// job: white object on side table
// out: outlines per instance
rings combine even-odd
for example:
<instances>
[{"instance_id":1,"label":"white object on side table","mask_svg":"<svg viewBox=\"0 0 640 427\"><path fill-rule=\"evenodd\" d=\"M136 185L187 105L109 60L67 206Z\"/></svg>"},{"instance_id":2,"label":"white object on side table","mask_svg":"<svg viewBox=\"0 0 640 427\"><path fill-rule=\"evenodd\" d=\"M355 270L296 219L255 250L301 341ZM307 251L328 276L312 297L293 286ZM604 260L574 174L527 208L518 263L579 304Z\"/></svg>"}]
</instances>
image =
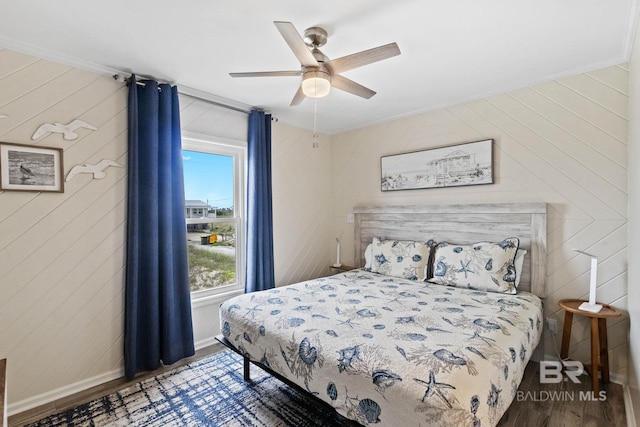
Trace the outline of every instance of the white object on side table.
<instances>
[{"instance_id":1,"label":"white object on side table","mask_svg":"<svg viewBox=\"0 0 640 427\"><path fill-rule=\"evenodd\" d=\"M580 310L596 313L600 312L602 308L602 305L596 303L597 270L598 259L596 256L577 249L572 249L575 251L584 255L591 257L590 287L589 300L590 301L582 303L579 307Z\"/></svg>"},{"instance_id":2,"label":"white object on side table","mask_svg":"<svg viewBox=\"0 0 640 427\"><path fill-rule=\"evenodd\" d=\"M336 238L337 246L337 256L336 263L332 266L336 268L341 267L342 263L340 261L340 239L338 238Z\"/></svg>"}]
</instances>

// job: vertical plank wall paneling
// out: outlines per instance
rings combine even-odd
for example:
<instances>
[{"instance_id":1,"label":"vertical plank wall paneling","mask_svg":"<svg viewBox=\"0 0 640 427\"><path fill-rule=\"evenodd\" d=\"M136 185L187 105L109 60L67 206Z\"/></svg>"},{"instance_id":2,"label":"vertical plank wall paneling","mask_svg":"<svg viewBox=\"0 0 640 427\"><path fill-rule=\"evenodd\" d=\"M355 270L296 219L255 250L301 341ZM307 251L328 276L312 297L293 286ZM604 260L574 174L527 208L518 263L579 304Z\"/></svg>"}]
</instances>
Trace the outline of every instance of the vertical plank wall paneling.
<instances>
[{"instance_id":1,"label":"vertical plank wall paneling","mask_svg":"<svg viewBox=\"0 0 640 427\"><path fill-rule=\"evenodd\" d=\"M549 295L545 302L545 316L556 318L562 326L563 315L556 303L562 298L588 298L590 260L572 251L577 248L599 255L598 300L615 306L625 312L627 305L627 138L628 67L619 65L533 86L491 97L332 136L332 227L347 236L353 236L353 225L346 222L346 216L356 204L401 204L530 201L548 202L548 252L547 285ZM494 163L495 183L491 185L439 189L380 192L380 156L479 140L494 138ZM628 319L627 315L608 321L611 372L616 381L626 381ZM583 319L575 319L570 356L581 361L589 359L589 324ZM556 346L551 335L545 334L545 353L556 357ZM353 257L353 241L345 240L345 256ZM560 335L554 339L559 345Z\"/></svg>"}]
</instances>

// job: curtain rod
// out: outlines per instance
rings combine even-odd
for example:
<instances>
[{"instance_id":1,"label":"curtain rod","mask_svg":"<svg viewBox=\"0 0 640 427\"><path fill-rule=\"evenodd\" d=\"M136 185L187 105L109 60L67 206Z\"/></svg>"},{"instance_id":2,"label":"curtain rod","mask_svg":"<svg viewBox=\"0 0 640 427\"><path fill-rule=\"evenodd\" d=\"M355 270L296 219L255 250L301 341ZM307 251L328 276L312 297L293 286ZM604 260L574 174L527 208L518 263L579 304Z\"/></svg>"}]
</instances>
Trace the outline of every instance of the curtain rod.
<instances>
[{"instance_id":1,"label":"curtain rod","mask_svg":"<svg viewBox=\"0 0 640 427\"><path fill-rule=\"evenodd\" d=\"M178 92L184 95L218 106L239 112L245 113L246 114L250 114L251 111L238 107L227 104L209 99L189 93L181 91L180 86L178 86Z\"/></svg>"},{"instance_id":2,"label":"curtain rod","mask_svg":"<svg viewBox=\"0 0 640 427\"><path fill-rule=\"evenodd\" d=\"M238 107L221 102L206 98L206 97L197 95L191 92L196 90L189 91L181 90L181 88L178 84L178 92L181 94L218 106L246 114L250 114L250 110L244 108ZM112 77L117 81L123 83L129 83L131 77L126 77L122 74L114 74ZM144 87L145 83L136 80L136 84Z\"/></svg>"}]
</instances>

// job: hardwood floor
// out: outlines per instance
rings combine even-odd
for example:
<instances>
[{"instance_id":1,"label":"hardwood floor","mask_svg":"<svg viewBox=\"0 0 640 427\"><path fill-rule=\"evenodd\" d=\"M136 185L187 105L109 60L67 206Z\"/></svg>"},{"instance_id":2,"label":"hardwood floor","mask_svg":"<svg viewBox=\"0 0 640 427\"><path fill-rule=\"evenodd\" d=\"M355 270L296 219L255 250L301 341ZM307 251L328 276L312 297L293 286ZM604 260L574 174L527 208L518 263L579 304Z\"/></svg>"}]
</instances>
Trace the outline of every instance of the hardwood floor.
<instances>
[{"instance_id":1,"label":"hardwood floor","mask_svg":"<svg viewBox=\"0 0 640 427\"><path fill-rule=\"evenodd\" d=\"M194 356L184 359L170 366L165 366L152 371L140 373L132 380L127 380L123 377L91 388L81 392L62 398L50 403L9 417L8 422L8 427L19 427L36 421L69 408L100 398L121 389L150 377L166 372L204 358L210 355L225 349L222 344L217 343L197 351Z\"/></svg>"},{"instance_id":2,"label":"hardwood floor","mask_svg":"<svg viewBox=\"0 0 640 427\"><path fill-rule=\"evenodd\" d=\"M570 381L557 384L539 384L539 365L531 361L527 367L518 394L511 406L502 418L497 427L539 427L543 426L556 427L581 426L598 427L611 426L626 427L626 418L622 386L613 383L602 385L602 390L606 392L606 400L587 400L590 395L590 379L586 376L580 376L581 384L575 384ZM11 416L8 423L10 427L22 426L63 410L104 396L134 383L208 356L224 349L220 343L200 350L192 357L179 362L169 367L164 367L154 371L140 374L130 381L118 379L31 410Z\"/></svg>"},{"instance_id":3,"label":"hardwood floor","mask_svg":"<svg viewBox=\"0 0 640 427\"><path fill-rule=\"evenodd\" d=\"M555 384L540 384L539 377L539 364L531 361L527 367L517 395L512 404L499 423L498 427L548 426L553 427L585 426L594 427L612 426L621 427L627 426L622 385L613 383L601 384L601 388L603 400L594 399L591 390L591 379L585 375L578 377L581 382L575 385L572 381L565 381Z\"/></svg>"}]
</instances>

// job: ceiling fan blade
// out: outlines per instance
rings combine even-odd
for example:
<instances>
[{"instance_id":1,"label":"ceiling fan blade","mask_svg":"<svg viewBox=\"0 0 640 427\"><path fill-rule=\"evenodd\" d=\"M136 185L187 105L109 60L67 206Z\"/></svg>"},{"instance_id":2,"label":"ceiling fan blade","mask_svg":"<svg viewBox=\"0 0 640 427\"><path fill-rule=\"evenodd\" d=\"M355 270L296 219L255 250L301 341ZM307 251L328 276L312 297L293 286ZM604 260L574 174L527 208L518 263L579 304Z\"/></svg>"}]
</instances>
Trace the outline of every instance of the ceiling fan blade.
<instances>
[{"instance_id":1,"label":"ceiling fan blade","mask_svg":"<svg viewBox=\"0 0 640 427\"><path fill-rule=\"evenodd\" d=\"M274 21L274 23L300 63L304 66L319 66L319 64L292 23L283 21Z\"/></svg>"},{"instance_id":2,"label":"ceiling fan blade","mask_svg":"<svg viewBox=\"0 0 640 427\"><path fill-rule=\"evenodd\" d=\"M331 69L334 74L337 74L369 64L396 56L401 53L396 42L356 53L328 61L325 64Z\"/></svg>"},{"instance_id":3,"label":"ceiling fan blade","mask_svg":"<svg viewBox=\"0 0 640 427\"><path fill-rule=\"evenodd\" d=\"M294 106L299 104L304 100L305 96L302 90L302 86L300 85L290 104L290 106Z\"/></svg>"},{"instance_id":4,"label":"ceiling fan blade","mask_svg":"<svg viewBox=\"0 0 640 427\"><path fill-rule=\"evenodd\" d=\"M376 94L376 92L340 75L334 75L331 79L331 86L338 89L348 92L366 99L370 98Z\"/></svg>"},{"instance_id":5,"label":"ceiling fan blade","mask_svg":"<svg viewBox=\"0 0 640 427\"><path fill-rule=\"evenodd\" d=\"M231 77L271 77L292 76L299 76L303 73L300 71L267 71L265 72L245 72L229 73Z\"/></svg>"}]
</instances>

